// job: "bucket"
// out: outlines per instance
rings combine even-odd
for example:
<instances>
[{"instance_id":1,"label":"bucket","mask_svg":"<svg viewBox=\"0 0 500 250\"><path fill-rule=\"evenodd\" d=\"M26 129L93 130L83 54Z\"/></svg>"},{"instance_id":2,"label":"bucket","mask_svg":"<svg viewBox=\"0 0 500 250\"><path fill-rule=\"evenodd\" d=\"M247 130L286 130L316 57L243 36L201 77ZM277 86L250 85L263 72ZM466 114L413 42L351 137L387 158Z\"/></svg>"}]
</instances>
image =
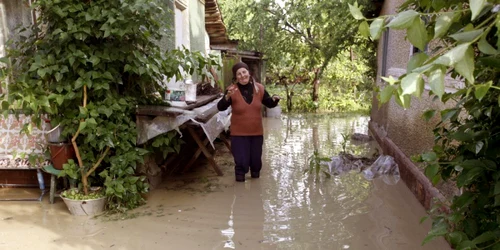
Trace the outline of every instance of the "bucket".
<instances>
[{"instance_id":1,"label":"bucket","mask_svg":"<svg viewBox=\"0 0 500 250\"><path fill-rule=\"evenodd\" d=\"M67 163L69 159L73 159L75 158L75 154L74 149L71 143L50 143L49 146L51 154L51 158L53 165L55 169L62 170L63 168L63 164Z\"/></svg>"},{"instance_id":2,"label":"bucket","mask_svg":"<svg viewBox=\"0 0 500 250\"><path fill-rule=\"evenodd\" d=\"M49 143L58 143L66 141L62 138L61 139L61 134L63 129L62 126L58 125L57 126L46 132L46 138Z\"/></svg>"},{"instance_id":3,"label":"bucket","mask_svg":"<svg viewBox=\"0 0 500 250\"><path fill-rule=\"evenodd\" d=\"M85 200L74 200L63 197L61 197L68 208L68 209L72 215L82 216L89 215L96 215L101 214L104 210L106 202L106 197L98 198L99 199Z\"/></svg>"},{"instance_id":4,"label":"bucket","mask_svg":"<svg viewBox=\"0 0 500 250\"><path fill-rule=\"evenodd\" d=\"M266 117L270 117L279 118L281 115L282 111L280 106L279 105L274 108L266 108Z\"/></svg>"}]
</instances>

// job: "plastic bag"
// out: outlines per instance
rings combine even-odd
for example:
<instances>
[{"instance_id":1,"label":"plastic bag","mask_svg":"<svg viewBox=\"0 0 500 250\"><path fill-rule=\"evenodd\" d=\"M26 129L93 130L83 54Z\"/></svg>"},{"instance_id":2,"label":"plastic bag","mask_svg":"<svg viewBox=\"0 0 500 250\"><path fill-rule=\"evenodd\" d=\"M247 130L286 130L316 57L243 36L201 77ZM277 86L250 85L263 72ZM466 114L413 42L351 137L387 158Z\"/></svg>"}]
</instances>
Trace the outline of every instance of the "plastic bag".
<instances>
[{"instance_id":1,"label":"plastic bag","mask_svg":"<svg viewBox=\"0 0 500 250\"><path fill-rule=\"evenodd\" d=\"M390 185L396 184L400 179L400 175L398 165L395 161L393 157L386 155L381 155L371 166L363 171L364 177L368 180L372 180L380 176L382 177L384 182Z\"/></svg>"}]
</instances>

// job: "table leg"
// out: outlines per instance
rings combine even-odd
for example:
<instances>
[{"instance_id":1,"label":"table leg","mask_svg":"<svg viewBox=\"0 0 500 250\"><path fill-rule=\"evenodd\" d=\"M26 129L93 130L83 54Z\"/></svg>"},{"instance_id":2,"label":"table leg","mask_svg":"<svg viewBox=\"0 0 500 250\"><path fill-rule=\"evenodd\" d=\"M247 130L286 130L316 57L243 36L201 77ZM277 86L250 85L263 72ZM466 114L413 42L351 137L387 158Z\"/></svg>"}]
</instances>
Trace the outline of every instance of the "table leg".
<instances>
[{"instance_id":1,"label":"table leg","mask_svg":"<svg viewBox=\"0 0 500 250\"><path fill-rule=\"evenodd\" d=\"M55 193L56 187L56 176L52 174L51 175L50 193L49 200L50 204L53 204L54 202Z\"/></svg>"},{"instance_id":2,"label":"table leg","mask_svg":"<svg viewBox=\"0 0 500 250\"><path fill-rule=\"evenodd\" d=\"M184 168L183 173L188 171L192 165L198 158L202 151L201 147L199 147L191 159L186 165ZM209 141L208 138L205 138L204 142L203 140L203 145L207 145Z\"/></svg>"},{"instance_id":3,"label":"table leg","mask_svg":"<svg viewBox=\"0 0 500 250\"><path fill-rule=\"evenodd\" d=\"M219 137L221 140L229 150L231 152L232 152L231 150L231 146L228 140L224 134L223 136L222 132L220 135L219 133Z\"/></svg>"},{"instance_id":4,"label":"table leg","mask_svg":"<svg viewBox=\"0 0 500 250\"><path fill-rule=\"evenodd\" d=\"M217 174L217 175L222 176L223 174L222 172L217 165L213 158L213 157L203 143L196 132L194 131L192 127L188 126L187 125L187 129L200 148Z\"/></svg>"}]
</instances>

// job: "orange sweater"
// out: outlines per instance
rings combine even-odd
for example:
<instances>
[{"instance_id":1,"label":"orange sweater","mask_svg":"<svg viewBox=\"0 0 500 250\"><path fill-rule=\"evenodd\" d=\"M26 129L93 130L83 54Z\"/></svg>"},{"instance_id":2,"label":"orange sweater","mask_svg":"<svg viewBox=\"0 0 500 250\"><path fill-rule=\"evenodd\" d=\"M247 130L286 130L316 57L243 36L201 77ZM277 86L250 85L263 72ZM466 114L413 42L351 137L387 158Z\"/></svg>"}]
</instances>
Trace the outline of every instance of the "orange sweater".
<instances>
[{"instance_id":1,"label":"orange sweater","mask_svg":"<svg viewBox=\"0 0 500 250\"><path fill-rule=\"evenodd\" d=\"M253 101L249 104L245 101L240 91L236 91L231 97L231 103L232 111L230 133L235 136L254 136L263 135L263 131L262 118L261 113L262 101L264 94L264 87L259 83L255 82L253 92Z\"/></svg>"}]
</instances>

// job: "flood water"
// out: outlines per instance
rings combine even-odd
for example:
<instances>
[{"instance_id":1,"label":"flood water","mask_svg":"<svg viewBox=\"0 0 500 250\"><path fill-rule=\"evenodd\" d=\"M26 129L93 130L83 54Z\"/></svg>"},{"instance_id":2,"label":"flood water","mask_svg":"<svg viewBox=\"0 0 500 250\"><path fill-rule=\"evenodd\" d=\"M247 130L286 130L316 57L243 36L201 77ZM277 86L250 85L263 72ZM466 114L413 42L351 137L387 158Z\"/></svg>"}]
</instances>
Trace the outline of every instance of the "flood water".
<instances>
[{"instance_id":1,"label":"flood water","mask_svg":"<svg viewBox=\"0 0 500 250\"><path fill-rule=\"evenodd\" d=\"M102 216L95 218L70 216L62 200L57 199L55 204L49 204L47 196L42 202L0 202L0 249L240 249L446 249L451 249L443 239L437 239L421 247L421 243L430 227L429 221L419 225L420 219L427 214L401 180L395 185L389 185L378 179L367 181L361 174L353 172L330 178L303 174L308 165L308 158L315 150L322 156L332 157L342 151L343 139L342 134L367 133L368 117L354 115L342 117L327 115L282 115L281 118L264 118L265 139L261 179L249 179L244 183L235 183L231 154L221 143L217 145L216 160L226 175L218 178L208 166L198 165L189 174L168 177L161 186L148 194L146 205L121 216ZM347 152L359 155L372 155L376 147L373 143L356 143L348 140L345 146ZM0 189L0 197L8 195L37 196L37 189Z\"/></svg>"}]
</instances>

